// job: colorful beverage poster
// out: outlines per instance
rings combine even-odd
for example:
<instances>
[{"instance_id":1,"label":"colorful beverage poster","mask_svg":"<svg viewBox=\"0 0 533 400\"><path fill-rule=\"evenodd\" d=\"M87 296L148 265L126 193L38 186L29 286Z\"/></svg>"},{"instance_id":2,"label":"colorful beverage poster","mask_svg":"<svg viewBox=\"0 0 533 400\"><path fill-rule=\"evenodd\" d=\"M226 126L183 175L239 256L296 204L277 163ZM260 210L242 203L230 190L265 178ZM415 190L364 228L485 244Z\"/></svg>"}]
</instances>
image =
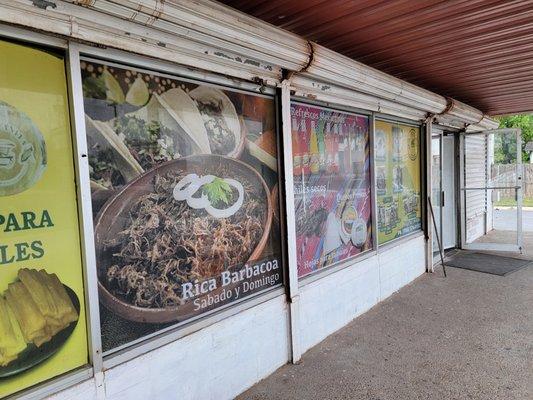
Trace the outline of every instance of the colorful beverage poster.
<instances>
[{"instance_id":1,"label":"colorful beverage poster","mask_svg":"<svg viewBox=\"0 0 533 400\"><path fill-rule=\"evenodd\" d=\"M202 315L273 287L282 283L279 216L275 103L272 97L249 94L178 79L168 75L85 60L81 62L94 219L98 278L100 289L102 344L105 352L118 349L174 324Z\"/></svg>"},{"instance_id":2,"label":"colorful beverage poster","mask_svg":"<svg viewBox=\"0 0 533 400\"><path fill-rule=\"evenodd\" d=\"M4 397L84 365L88 363L87 334L84 310L84 297L74 168L64 59L62 55L0 40L0 174L0 398Z\"/></svg>"},{"instance_id":3,"label":"colorful beverage poster","mask_svg":"<svg viewBox=\"0 0 533 400\"><path fill-rule=\"evenodd\" d=\"M421 229L420 162L420 128L396 123L376 120L375 125L375 167L378 214L378 243L383 244L391 240Z\"/></svg>"},{"instance_id":4,"label":"colorful beverage poster","mask_svg":"<svg viewBox=\"0 0 533 400\"><path fill-rule=\"evenodd\" d=\"M370 175L369 138L369 117L341 112L322 107L293 103L291 107L294 187L295 199L298 277L302 277L347 259L372 248Z\"/></svg>"}]
</instances>

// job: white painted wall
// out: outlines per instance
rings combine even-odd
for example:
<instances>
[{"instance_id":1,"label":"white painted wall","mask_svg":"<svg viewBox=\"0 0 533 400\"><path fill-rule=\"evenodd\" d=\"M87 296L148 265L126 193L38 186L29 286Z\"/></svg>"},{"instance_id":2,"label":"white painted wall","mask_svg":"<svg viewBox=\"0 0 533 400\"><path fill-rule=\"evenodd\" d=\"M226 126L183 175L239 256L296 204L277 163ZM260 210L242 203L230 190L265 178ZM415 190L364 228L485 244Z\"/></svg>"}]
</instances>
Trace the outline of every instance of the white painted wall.
<instances>
[{"instance_id":1,"label":"white painted wall","mask_svg":"<svg viewBox=\"0 0 533 400\"><path fill-rule=\"evenodd\" d=\"M288 313L284 295L282 295L210 326L174 342L106 371L104 377L104 387L103 400L144 400L153 399L164 400L171 399L188 400L218 400L231 399L288 362L289 353L288 340ZM90 380L51 397L54 400L80 400L97 399L94 380Z\"/></svg>"},{"instance_id":2,"label":"white painted wall","mask_svg":"<svg viewBox=\"0 0 533 400\"><path fill-rule=\"evenodd\" d=\"M204 400L218 400L231 399L288 362L290 353L289 340L288 307L282 295L203 329L179 340L106 371L104 375L104 388L100 400L145 400L149 399ZM300 295L300 332L303 351L307 350L413 280L425 271L424 236L418 236L388 248L377 255L365 259L302 287ZM52 400L78 400L99 399L93 379L51 397Z\"/></svg>"},{"instance_id":3,"label":"white painted wall","mask_svg":"<svg viewBox=\"0 0 533 400\"><path fill-rule=\"evenodd\" d=\"M50 397L48 399L59 400L76 400L97 399L96 388L95 384L94 379L89 380L79 384Z\"/></svg>"},{"instance_id":4,"label":"white painted wall","mask_svg":"<svg viewBox=\"0 0 533 400\"><path fill-rule=\"evenodd\" d=\"M306 351L381 301L425 272L425 249L423 236L419 236L391 247L374 256L304 286L300 290L300 333L302 352Z\"/></svg>"}]
</instances>

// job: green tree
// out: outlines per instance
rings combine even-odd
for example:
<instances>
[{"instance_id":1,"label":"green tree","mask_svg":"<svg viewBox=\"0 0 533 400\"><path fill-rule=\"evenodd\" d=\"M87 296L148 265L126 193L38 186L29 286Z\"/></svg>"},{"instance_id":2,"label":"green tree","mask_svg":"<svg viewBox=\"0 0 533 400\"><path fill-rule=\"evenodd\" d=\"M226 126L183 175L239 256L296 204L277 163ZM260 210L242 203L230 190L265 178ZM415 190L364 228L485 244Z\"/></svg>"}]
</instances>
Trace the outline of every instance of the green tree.
<instances>
[{"instance_id":1,"label":"green tree","mask_svg":"<svg viewBox=\"0 0 533 400\"><path fill-rule=\"evenodd\" d=\"M495 118L500 122L500 128L520 128L522 132L522 162L529 162L530 155L524 151L526 143L533 140L533 114L518 114L516 115L512 115L499 117ZM514 158L514 154L516 154L516 144L513 138L507 135L501 137L499 141L495 145L495 163L504 163L502 164L513 162Z\"/></svg>"}]
</instances>

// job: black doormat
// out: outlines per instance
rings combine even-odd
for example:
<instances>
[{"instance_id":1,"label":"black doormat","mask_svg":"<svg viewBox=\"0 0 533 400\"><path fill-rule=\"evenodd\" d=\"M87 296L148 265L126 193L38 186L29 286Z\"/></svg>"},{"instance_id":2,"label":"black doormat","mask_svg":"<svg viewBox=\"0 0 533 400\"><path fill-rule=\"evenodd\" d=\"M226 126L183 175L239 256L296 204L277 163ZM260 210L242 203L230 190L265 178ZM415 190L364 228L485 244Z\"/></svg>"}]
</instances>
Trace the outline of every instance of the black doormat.
<instances>
[{"instance_id":1,"label":"black doormat","mask_svg":"<svg viewBox=\"0 0 533 400\"><path fill-rule=\"evenodd\" d=\"M495 275L504 276L517 271L533 263L533 260L526 260L490 254L467 251L462 250L446 257L445 264L447 266L471 270Z\"/></svg>"}]
</instances>

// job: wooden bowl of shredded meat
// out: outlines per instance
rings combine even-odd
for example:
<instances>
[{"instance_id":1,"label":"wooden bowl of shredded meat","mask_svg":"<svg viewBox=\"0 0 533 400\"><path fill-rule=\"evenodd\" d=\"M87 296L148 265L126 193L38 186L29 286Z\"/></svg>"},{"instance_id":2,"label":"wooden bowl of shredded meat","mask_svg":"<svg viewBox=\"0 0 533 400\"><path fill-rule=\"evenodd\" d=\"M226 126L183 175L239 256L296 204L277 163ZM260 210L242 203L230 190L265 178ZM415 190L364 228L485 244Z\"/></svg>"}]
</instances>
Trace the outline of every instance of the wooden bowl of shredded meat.
<instances>
[{"instance_id":1,"label":"wooden bowl of shredded meat","mask_svg":"<svg viewBox=\"0 0 533 400\"><path fill-rule=\"evenodd\" d=\"M183 285L189 282L202 282L209 279L219 279L222 272L241 268L245 263L256 260L261 256L269 238L272 221L272 203L269 189L264 180L256 170L242 161L219 155L195 155L167 162L147 172L128 184L102 207L95 221L95 239L100 299L107 308L127 320L150 323L166 323L184 320L200 313L193 305L194 298L183 299ZM223 180L234 184L223 196L215 197L221 190L219 186L202 186L185 201L175 199L176 186L185 189L190 186L181 184L209 175L216 176L219 184ZM194 208L189 205L190 199L199 201L205 192L211 203L218 209L240 206L231 216L221 216L215 213L210 214L207 208Z\"/></svg>"}]
</instances>

